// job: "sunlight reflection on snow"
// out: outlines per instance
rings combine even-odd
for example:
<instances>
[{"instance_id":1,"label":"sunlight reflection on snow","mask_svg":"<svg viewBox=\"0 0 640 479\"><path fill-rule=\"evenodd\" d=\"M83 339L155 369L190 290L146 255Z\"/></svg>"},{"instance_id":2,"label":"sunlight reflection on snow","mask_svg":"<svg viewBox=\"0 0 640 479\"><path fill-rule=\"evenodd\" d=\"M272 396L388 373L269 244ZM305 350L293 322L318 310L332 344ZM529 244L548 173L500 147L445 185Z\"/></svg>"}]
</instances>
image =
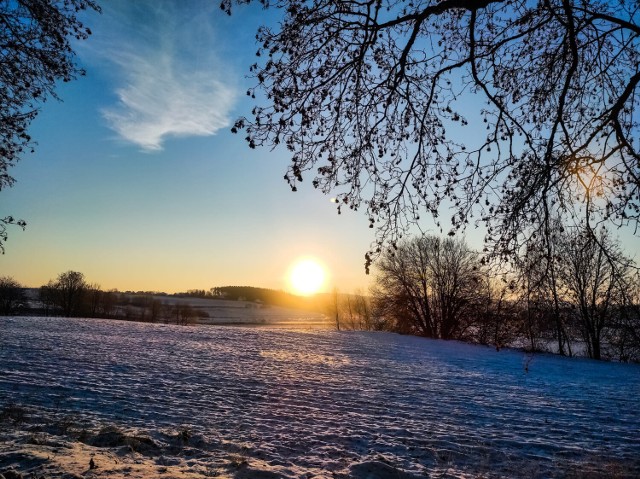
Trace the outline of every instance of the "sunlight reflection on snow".
<instances>
[{"instance_id":1,"label":"sunlight reflection on snow","mask_svg":"<svg viewBox=\"0 0 640 479\"><path fill-rule=\"evenodd\" d=\"M559 460L577 462L601 458L640 470L639 415L640 367L539 354L525 371L522 352L481 347L384 333L199 326L190 327L98 320L47 318L0 319L0 404L21 403L59 417L76 416L89 424L112 424L149 431L185 424L209 446L207 457L223 454L214 444L234 444L249 457L269 464L289 478L325 471L344 471L360 461L384 461L414 474L461 476L467 475L550 477ZM533 463L536 473L526 474Z\"/></svg>"}]
</instances>

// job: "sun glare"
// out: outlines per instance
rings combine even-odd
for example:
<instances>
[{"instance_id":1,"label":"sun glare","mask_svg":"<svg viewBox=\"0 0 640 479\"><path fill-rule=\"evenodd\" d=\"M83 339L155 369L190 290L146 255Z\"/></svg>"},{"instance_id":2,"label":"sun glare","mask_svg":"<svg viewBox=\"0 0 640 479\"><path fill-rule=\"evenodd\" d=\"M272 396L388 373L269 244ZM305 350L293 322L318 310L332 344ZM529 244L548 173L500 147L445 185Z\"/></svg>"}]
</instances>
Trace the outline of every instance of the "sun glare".
<instances>
[{"instance_id":1,"label":"sun glare","mask_svg":"<svg viewBox=\"0 0 640 479\"><path fill-rule=\"evenodd\" d=\"M323 267L317 260L306 258L308 259L302 259L296 262L291 269L289 275L289 283L293 290L296 294L307 295L313 294L318 292L324 284L326 275Z\"/></svg>"}]
</instances>

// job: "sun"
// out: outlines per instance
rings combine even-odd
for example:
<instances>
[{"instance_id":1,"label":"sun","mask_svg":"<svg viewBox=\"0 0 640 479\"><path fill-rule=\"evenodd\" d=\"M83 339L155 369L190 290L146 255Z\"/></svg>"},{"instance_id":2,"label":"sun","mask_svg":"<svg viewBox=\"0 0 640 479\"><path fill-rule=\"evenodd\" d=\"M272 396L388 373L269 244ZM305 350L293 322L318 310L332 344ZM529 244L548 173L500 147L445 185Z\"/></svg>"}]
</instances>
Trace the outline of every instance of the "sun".
<instances>
[{"instance_id":1,"label":"sun","mask_svg":"<svg viewBox=\"0 0 640 479\"><path fill-rule=\"evenodd\" d=\"M289 273L289 283L295 293L302 295L310 295L318 292L324 284L326 276L325 270L321 264L316 260L311 258L305 258L297 261L292 267Z\"/></svg>"}]
</instances>

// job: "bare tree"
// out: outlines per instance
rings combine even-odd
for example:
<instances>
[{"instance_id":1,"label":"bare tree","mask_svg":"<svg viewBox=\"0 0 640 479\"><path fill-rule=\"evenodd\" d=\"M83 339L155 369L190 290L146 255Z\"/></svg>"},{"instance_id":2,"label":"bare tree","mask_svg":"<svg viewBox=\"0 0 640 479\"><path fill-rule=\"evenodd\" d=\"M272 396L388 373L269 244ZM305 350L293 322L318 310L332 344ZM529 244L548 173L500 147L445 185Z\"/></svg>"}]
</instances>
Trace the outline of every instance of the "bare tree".
<instances>
[{"instance_id":1,"label":"bare tree","mask_svg":"<svg viewBox=\"0 0 640 479\"><path fill-rule=\"evenodd\" d=\"M428 257L427 252L429 239L425 237L401 243L395 251L385 253L377 265L377 272L375 284L372 290L374 301L375 315L381 318L388 328L402 332L423 335L429 337L438 337L433 301L430 278L428 274Z\"/></svg>"},{"instance_id":2,"label":"bare tree","mask_svg":"<svg viewBox=\"0 0 640 479\"><path fill-rule=\"evenodd\" d=\"M25 302L25 297L22 285L13 278L8 276L0 277L0 315L11 315L15 313L18 307L20 307Z\"/></svg>"},{"instance_id":3,"label":"bare tree","mask_svg":"<svg viewBox=\"0 0 640 479\"><path fill-rule=\"evenodd\" d=\"M539 262L531 250L527 250L517 263L515 268L518 275L518 280L520 300L522 306L521 317L522 326L521 331L528 344L526 348L530 351L546 350L544 338L549 329L549 311L556 311L551 305L549 298L544 263ZM558 352L564 351L565 335L558 335ZM553 315L555 320L555 333L562 329L559 315Z\"/></svg>"},{"instance_id":4,"label":"bare tree","mask_svg":"<svg viewBox=\"0 0 640 479\"><path fill-rule=\"evenodd\" d=\"M117 300L117 290L111 290L107 291L102 291L101 298L101 303L100 307L103 317L110 318L117 317L118 310L116 306Z\"/></svg>"},{"instance_id":5,"label":"bare tree","mask_svg":"<svg viewBox=\"0 0 640 479\"><path fill-rule=\"evenodd\" d=\"M53 286L53 282L49 281L48 285L44 285L39 288L39 299L44 316L48 316L55 313L56 309Z\"/></svg>"},{"instance_id":6,"label":"bare tree","mask_svg":"<svg viewBox=\"0 0 640 479\"><path fill-rule=\"evenodd\" d=\"M336 288L331 293L328 303L325 305L327 313L333 319L336 330L369 330L374 329L374 325L369 298L363 294L361 290L357 289L354 293L344 293L340 294Z\"/></svg>"},{"instance_id":7,"label":"bare tree","mask_svg":"<svg viewBox=\"0 0 640 479\"><path fill-rule=\"evenodd\" d=\"M534 235L528 239L525 249L515 261L515 268L519 275L519 282L521 287L525 311L525 326L524 331L528 338L531 350L545 349L540 342L541 336L551 334L557 345L557 352L562 355L572 355L571 336L567 323L566 312L570 305L564 296L562 281L560 275L563 243L567 241L564 227L557 219L551 223L545 234L538 236Z\"/></svg>"},{"instance_id":8,"label":"bare tree","mask_svg":"<svg viewBox=\"0 0 640 479\"><path fill-rule=\"evenodd\" d=\"M182 325L187 325L193 322L198 316L197 312L191 305L184 303L179 303L179 302L172 305L171 306L168 313L174 318L175 324ZM167 316L166 321L168 322L170 318Z\"/></svg>"},{"instance_id":9,"label":"bare tree","mask_svg":"<svg viewBox=\"0 0 640 479\"><path fill-rule=\"evenodd\" d=\"M340 331L341 327L341 319L340 317L341 313L340 309L339 292L337 287L334 287L331 292L331 300L329 306L329 314L332 319L334 319L334 323L337 331Z\"/></svg>"},{"instance_id":10,"label":"bare tree","mask_svg":"<svg viewBox=\"0 0 640 479\"><path fill-rule=\"evenodd\" d=\"M257 82L247 95L263 92L267 102L256 105L250 118L239 118L232 131L245 130L249 147L284 145L291 153L291 163L285 178L294 191L303 178L311 176L313 186L336 198L337 208L365 209L372 227L376 226L377 242L366 257L366 266L426 213L431 213L444 231L451 227L439 215L444 199L453 206L452 232L476 220L488 225L487 245L504 255L513 255L532 233L543 233L555 216L580 218L584 224L606 221L638 224L640 217L640 133L637 119L640 52L640 4L635 0L441 0L402 0L310 2L302 0L259 0L263 5L282 9L283 17L277 28L260 28L258 62L250 68ZM248 3L252 0L222 0L221 7L230 14L232 3ZM482 125L483 134L466 133L470 124L475 131Z\"/></svg>"},{"instance_id":11,"label":"bare tree","mask_svg":"<svg viewBox=\"0 0 640 479\"><path fill-rule=\"evenodd\" d=\"M104 293L101 289L100 285L96 283L86 285L84 308L88 317L95 318L102 316L104 314L102 306L103 304L103 297Z\"/></svg>"},{"instance_id":12,"label":"bare tree","mask_svg":"<svg viewBox=\"0 0 640 479\"><path fill-rule=\"evenodd\" d=\"M59 81L67 82L84 73L75 63L71 41L86 39L91 32L78 20L78 12L89 9L99 11L97 3L92 0L2 0L0 6L0 190L13 185L14 180L8 173L26 150L33 151L33 144L27 130L32 120L36 117L40 104L50 97L56 98L55 87ZM26 223L10 216L0 218L0 251L4 252L4 243L7 238L6 225L16 224L24 229Z\"/></svg>"},{"instance_id":13,"label":"bare tree","mask_svg":"<svg viewBox=\"0 0 640 479\"><path fill-rule=\"evenodd\" d=\"M82 273L73 271L69 271L59 274L55 281L50 281L47 286L47 291L52 295L52 299L55 305L59 308L64 316L69 317L79 314L88 288L87 284Z\"/></svg>"},{"instance_id":14,"label":"bare tree","mask_svg":"<svg viewBox=\"0 0 640 479\"><path fill-rule=\"evenodd\" d=\"M629 278L629 288L625 300L625 304L618 308L614 317L614 322L611 326L607 339L611 346L613 353L618 360L628 362L640 362L640 276L637 272Z\"/></svg>"},{"instance_id":15,"label":"bare tree","mask_svg":"<svg viewBox=\"0 0 640 479\"><path fill-rule=\"evenodd\" d=\"M472 321L470 317L478 284L478 274L479 262L475 253L471 251L463 241L449 238L443 239L433 236L421 236L401 243L395 251L384 254L377 266L376 284L373 290L376 314L386 317L394 329L436 338L450 339L463 337Z\"/></svg>"},{"instance_id":16,"label":"bare tree","mask_svg":"<svg viewBox=\"0 0 640 479\"><path fill-rule=\"evenodd\" d=\"M374 326L369 298L363 294L361 290L357 289L354 294L354 309L357 316L359 320L359 329L364 330L370 330L374 329Z\"/></svg>"},{"instance_id":17,"label":"bare tree","mask_svg":"<svg viewBox=\"0 0 640 479\"><path fill-rule=\"evenodd\" d=\"M627 305L628 291L632 288L631 273L631 261L623 255L617 242L604 229L596 238L590 230L584 230L566 235L562 247L562 260L564 267L561 271L562 278L567 296L577 309L577 314L581 335L586 344L588 357L601 360L603 353L603 333L614 325L616 315L620 314L620 309Z\"/></svg>"},{"instance_id":18,"label":"bare tree","mask_svg":"<svg viewBox=\"0 0 640 479\"><path fill-rule=\"evenodd\" d=\"M429 271L435 296L435 304L439 319L440 338L448 339L456 337L461 338L466 334L469 325L473 322L473 318L469 318L469 314L473 309L473 304L479 281L479 262L476 253L472 251L464 241L447 238L443 240L437 238L431 241L431 250L429 265Z\"/></svg>"},{"instance_id":19,"label":"bare tree","mask_svg":"<svg viewBox=\"0 0 640 479\"><path fill-rule=\"evenodd\" d=\"M355 305L354 298L349 294L345 294L343 297L343 308L345 315L345 321L346 329L354 330L358 329L359 323L359 319L355 313Z\"/></svg>"},{"instance_id":20,"label":"bare tree","mask_svg":"<svg viewBox=\"0 0 640 479\"><path fill-rule=\"evenodd\" d=\"M493 274L488 270L484 270L478 273L478 292L472 314L473 329L473 339L483 344L493 344L497 350L504 346L511 344L521 331L519 327L520 303L515 293L516 285L513 280L508 280L502 275Z\"/></svg>"},{"instance_id":21,"label":"bare tree","mask_svg":"<svg viewBox=\"0 0 640 479\"><path fill-rule=\"evenodd\" d=\"M150 321L154 323L158 321L160 318L162 314L164 308L162 302L157 299L152 299L150 306Z\"/></svg>"}]
</instances>

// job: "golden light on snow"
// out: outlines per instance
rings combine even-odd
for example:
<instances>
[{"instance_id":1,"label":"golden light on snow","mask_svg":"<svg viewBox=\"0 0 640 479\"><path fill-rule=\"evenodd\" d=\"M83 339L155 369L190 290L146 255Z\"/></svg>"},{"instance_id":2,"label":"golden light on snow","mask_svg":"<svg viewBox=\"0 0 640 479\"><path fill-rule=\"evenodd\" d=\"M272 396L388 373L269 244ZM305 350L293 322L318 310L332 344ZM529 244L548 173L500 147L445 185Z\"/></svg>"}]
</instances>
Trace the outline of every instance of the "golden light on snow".
<instances>
[{"instance_id":1,"label":"golden light on snow","mask_svg":"<svg viewBox=\"0 0 640 479\"><path fill-rule=\"evenodd\" d=\"M295 262L288 275L289 283L294 293L304 295L309 295L320 291L326 280L326 273L325 269L320 262L312 258L304 258Z\"/></svg>"}]
</instances>

